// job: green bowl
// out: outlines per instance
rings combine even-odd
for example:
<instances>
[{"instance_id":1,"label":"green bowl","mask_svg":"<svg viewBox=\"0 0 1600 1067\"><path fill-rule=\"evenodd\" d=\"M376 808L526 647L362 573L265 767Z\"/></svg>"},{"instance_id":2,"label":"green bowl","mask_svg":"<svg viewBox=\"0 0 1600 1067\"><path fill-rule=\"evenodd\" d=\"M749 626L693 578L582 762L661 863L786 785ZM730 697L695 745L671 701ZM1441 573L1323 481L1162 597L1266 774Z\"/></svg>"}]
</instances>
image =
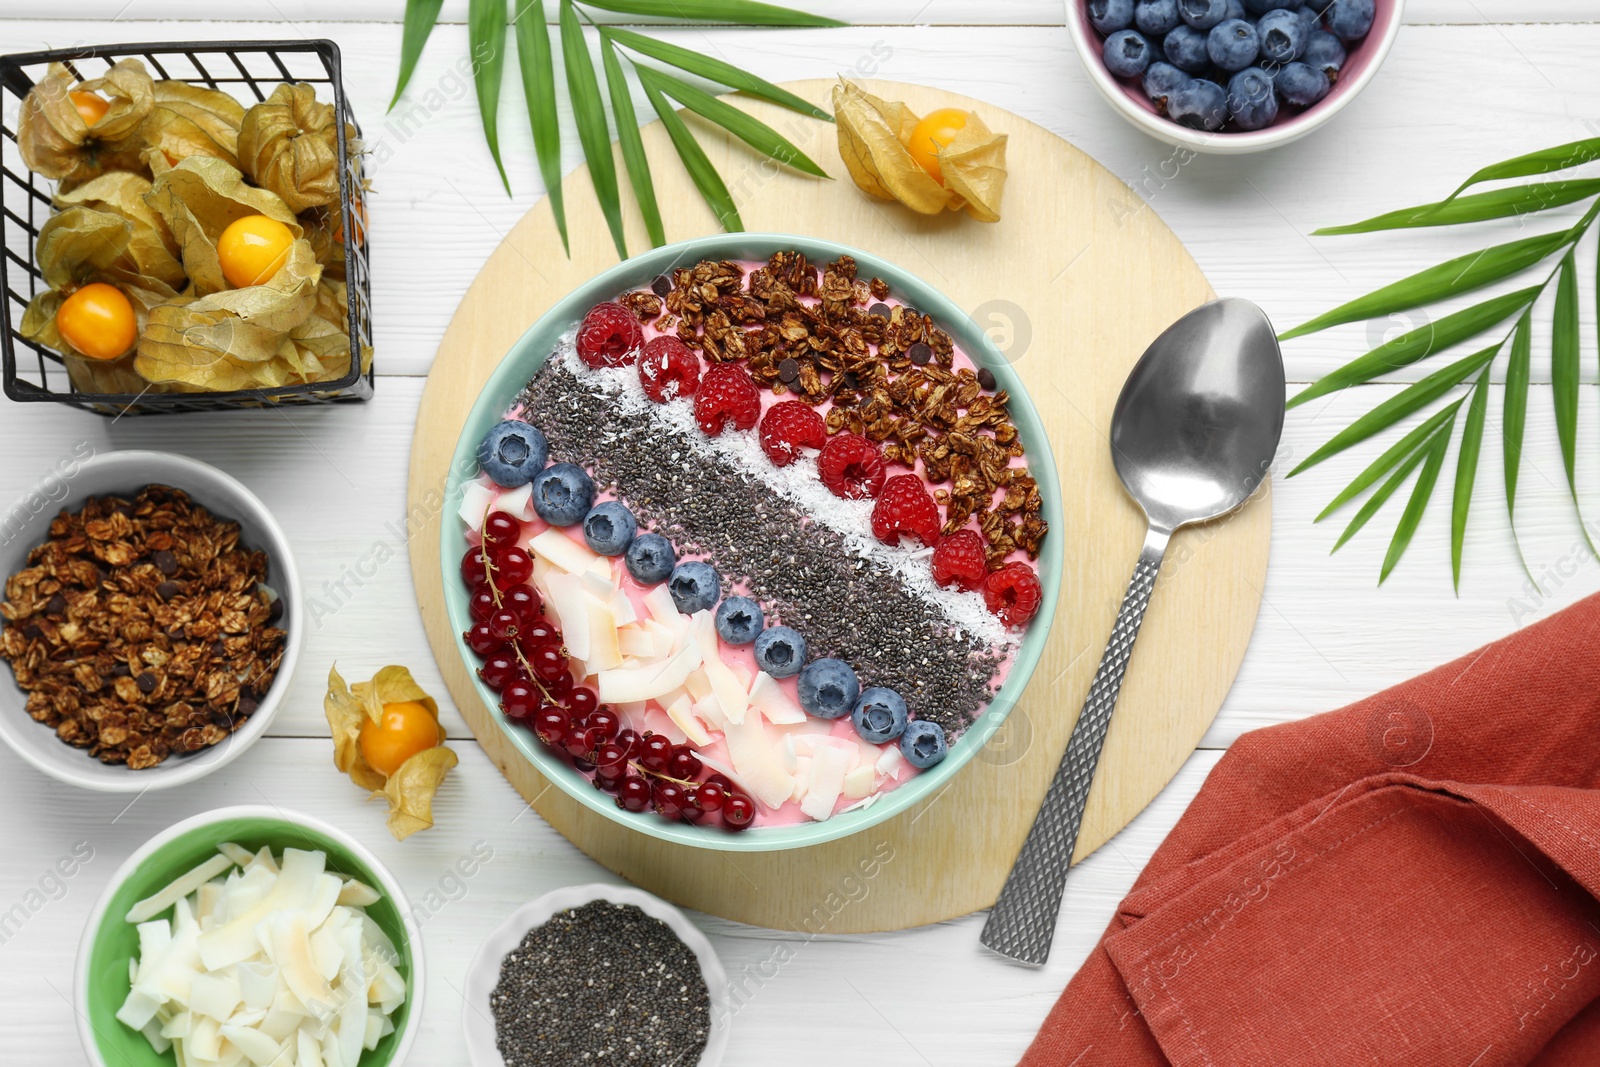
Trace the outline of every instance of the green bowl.
<instances>
[{"instance_id":1,"label":"green bowl","mask_svg":"<svg viewBox=\"0 0 1600 1067\"><path fill-rule=\"evenodd\" d=\"M75 977L78 1028L82 1044L92 1067L174 1067L174 1053L157 1054L142 1035L114 1018L130 990L128 963L138 947L136 927L123 919L131 906L216 854L216 845L229 840L254 851L268 845L276 854L286 846L325 852L329 871L358 879L378 890L383 899L365 910L390 938L400 955L396 968L406 980L407 998L391 1017L396 1031L362 1054L358 1067L393 1067L403 1062L415 1038L424 984L420 935L401 887L373 854L342 831L306 815L264 805L223 808L179 822L153 837L119 867L89 917L79 949Z\"/></svg>"},{"instance_id":2,"label":"green bowl","mask_svg":"<svg viewBox=\"0 0 1600 1067\"><path fill-rule=\"evenodd\" d=\"M863 276L883 278L896 297L932 316L977 365L989 368L1012 399L1010 410L1026 450L1052 531L1038 561L1045 602L1029 627L1007 679L982 716L950 748L947 758L866 807L819 822L733 833L620 810L612 797L595 789L581 774L500 713L498 696L476 678L477 659L459 635L455 644L484 704L511 741L544 777L588 809L648 836L691 846L742 852L773 851L820 844L866 830L939 793L995 732L1016 704L1042 654L1057 604L1062 573L1061 495L1055 462L1041 421L1019 378L985 332L957 305L908 271L875 255L824 240L781 234L732 233L710 236L652 250L605 271L558 302L513 345L483 389L467 418L450 464L440 547L445 602L454 630L461 636L469 627L467 591L458 578L458 564L468 547L464 528L455 516L464 483L477 476L476 447L567 332L573 330L589 308L626 290L645 287L660 274L707 259L766 260L775 251L794 250L821 264L847 254L855 259Z\"/></svg>"}]
</instances>

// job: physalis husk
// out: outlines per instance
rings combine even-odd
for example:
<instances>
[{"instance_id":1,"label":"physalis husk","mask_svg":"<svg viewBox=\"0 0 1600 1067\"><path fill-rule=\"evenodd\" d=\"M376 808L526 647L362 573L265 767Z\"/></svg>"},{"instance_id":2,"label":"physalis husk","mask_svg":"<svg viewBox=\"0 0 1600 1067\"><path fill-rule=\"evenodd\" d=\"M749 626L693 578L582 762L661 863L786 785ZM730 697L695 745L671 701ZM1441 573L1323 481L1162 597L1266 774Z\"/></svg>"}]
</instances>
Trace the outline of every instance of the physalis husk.
<instances>
[{"instance_id":1,"label":"physalis husk","mask_svg":"<svg viewBox=\"0 0 1600 1067\"><path fill-rule=\"evenodd\" d=\"M356 784L385 797L389 806L388 827L398 841L433 825L432 801L446 773L458 763L456 754L444 745L445 733L438 723L438 704L418 686L404 666L386 666L371 679L348 687L336 670L331 668L324 708L333 738L335 765ZM427 747L418 744L419 718L431 719L437 740ZM385 775L368 761L367 752L386 765L407 750L412 751ZM382 737L390 730L404 736ZM365 746L361 735L368 734Z\"/></svg>"}]
</instances>

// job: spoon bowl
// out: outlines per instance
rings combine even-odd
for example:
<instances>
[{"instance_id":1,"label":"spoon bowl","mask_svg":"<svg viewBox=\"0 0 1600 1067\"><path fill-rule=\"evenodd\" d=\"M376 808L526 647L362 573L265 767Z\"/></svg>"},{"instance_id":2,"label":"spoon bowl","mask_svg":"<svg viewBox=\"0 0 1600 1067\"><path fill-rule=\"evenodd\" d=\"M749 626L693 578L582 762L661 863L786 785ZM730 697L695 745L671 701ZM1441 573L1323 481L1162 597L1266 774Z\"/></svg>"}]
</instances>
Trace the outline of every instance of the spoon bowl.
<instances>
[{"instance_id":1,"label":"spoon bowl","mask_svg":"<svg viewBox=\"0 0 1600 1067\"><path fill-rule=\"evenodd\" d=\"M1122 484L1144 510L1152 526L1170 532L1186 524L1218 518L1242 505L1265 477L1282 434L1286 394L1285 373L1276 337L1266 316L1251 302L1233 297L1206 304L1179 319L1151 344L1129 375L1114 410L1111 437L1113 461Z\"/></svg>"}]
</instances>

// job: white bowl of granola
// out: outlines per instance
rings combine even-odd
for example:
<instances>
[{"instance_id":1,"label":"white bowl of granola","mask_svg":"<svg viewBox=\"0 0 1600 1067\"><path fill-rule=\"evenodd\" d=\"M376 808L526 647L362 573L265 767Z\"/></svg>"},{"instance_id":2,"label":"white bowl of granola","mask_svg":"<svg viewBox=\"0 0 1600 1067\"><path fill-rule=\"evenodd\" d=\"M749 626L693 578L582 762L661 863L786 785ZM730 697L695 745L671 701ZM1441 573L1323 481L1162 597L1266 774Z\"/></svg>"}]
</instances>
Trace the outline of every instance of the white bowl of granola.
<instances>
[{"instance_id":1,"label":"white bowl of granola","mask_svg":"<svg viewBox=\"0 0 1600 1067\"><path fill-rule=\"evenodd\" d=\"M304 630L298 574L287 537L260 500L231 475L188 457L155 451L122 451L97 455L66 456L0 518L0 574L6 578L0 628L0 739L33 767L61 781L99 792L134 792L172 787L201 778L236 758L268 729L292 677Z\"/></svg>"}]
</instances>

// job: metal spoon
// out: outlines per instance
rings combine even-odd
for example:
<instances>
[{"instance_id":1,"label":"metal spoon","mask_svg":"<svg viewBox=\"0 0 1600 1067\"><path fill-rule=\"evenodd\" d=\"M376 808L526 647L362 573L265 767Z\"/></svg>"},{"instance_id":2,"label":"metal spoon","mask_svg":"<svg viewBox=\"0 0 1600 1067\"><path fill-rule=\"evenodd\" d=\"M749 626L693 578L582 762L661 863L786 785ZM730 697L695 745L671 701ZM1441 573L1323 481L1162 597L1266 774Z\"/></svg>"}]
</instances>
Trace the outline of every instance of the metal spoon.
<instances>
[{"instance_id":1,"label":"metal spoon","mask_svg":"<svg viewBox=\"0 0 1600 1067\"><path fill-rule=\"evenodd\" d=\"M983 945L1023 963L1042 966L1048 958L1068 872L1096 768L1124 674L1170 538L1182 526L1221 517L1239 507L1264 480L1280 439L1285 413L1285 373L1275 333L1263 312L1248 300L1224 299L1201 306L1176 322L1151 344L1128 377L1114 410L1110 440L1115 468L1124 486L1148 517L1148 530L1115 627L1055 777L980 937Z\"/></svg>"}]
</instances>

